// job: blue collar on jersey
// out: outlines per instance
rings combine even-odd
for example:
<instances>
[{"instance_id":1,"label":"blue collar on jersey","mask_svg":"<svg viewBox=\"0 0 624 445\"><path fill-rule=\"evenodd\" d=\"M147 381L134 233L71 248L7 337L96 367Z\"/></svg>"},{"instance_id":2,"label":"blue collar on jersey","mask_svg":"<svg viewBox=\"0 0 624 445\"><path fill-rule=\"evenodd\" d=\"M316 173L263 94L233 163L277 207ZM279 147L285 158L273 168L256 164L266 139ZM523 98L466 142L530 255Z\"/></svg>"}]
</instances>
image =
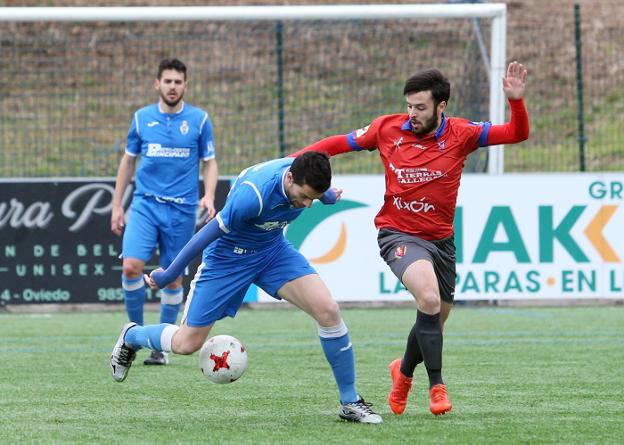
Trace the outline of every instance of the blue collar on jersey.
<instances>
[{"instance_id":1,"label":"blue collar on jersey","mask_svg":"<svg viewBox=\"0 0 624 445\"><path fill-rule=\"evenodd\" d=\"M280 190L287 203L290 204L290 203L287 193L286 195L285 184L285 179L286 175L290 170L290 168L286 168L282 174L281 179L281 186Z\"/></svg>"},{"instance_id":2,"label":"blue collar on jersey","mask_svg":"<svg viewBox=\"0 0 624 445\"><path fill-rule=\"evenodd\" d=\"M442 117L441 122L437 130L435 131L434 136L437 140L441 137L445 129L446 125L447 119L444 113L442 113ZM412 131L411 126L411 120L408 118L406 122L402 125L401 130Z\"/></svg>"}]
</instances>

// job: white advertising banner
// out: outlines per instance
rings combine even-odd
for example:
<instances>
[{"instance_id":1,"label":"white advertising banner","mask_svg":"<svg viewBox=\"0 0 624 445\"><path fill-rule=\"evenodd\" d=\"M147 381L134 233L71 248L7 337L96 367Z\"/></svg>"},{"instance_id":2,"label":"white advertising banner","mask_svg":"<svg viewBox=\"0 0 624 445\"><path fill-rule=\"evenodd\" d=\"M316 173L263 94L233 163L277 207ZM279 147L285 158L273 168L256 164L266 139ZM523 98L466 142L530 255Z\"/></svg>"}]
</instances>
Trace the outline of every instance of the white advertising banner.
<instances>
[{"instance_id":1,"label":"white advertising banner","mask_svg":"<svg viewBox=\"0 0 624 445\"><path fill-rule=\"evenodd\" d=\"M624 298L624 175L615 173L578 173L574 174L535 174L465 175L462 179L455 222L455 238L457 249L457 269L456 300L511 299ZM313 264L338 301L389 301L412 300L410 296L380 257L373 220L383 200L384 176L335 176L333 184L344 189L343 199L335 206L327 206L317 203L287 228L286 236ZM260 290L257 301L275 301Z\"/></svg>"}]
</instances>

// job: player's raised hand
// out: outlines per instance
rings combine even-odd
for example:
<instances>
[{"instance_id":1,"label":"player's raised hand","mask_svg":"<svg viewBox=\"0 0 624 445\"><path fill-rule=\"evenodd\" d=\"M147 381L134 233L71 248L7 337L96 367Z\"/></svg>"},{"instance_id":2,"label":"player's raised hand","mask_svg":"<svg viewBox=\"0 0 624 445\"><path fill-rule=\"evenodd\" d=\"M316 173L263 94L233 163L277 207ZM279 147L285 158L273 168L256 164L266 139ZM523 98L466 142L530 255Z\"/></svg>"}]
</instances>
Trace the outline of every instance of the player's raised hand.
<instances>
[{"instance_id":1,"label":"player's raised hand","mask_svg":"<svg viewBox=\"0 0 624 445\"><path fill-rule=\"evenodd\" d=\"M519 99L523 97L527 78L527 71L524 66L516 61L512 61L508 66L506 75L503 79L503 89L507 98L512 99Z\"/></svg>"}]
</instances>

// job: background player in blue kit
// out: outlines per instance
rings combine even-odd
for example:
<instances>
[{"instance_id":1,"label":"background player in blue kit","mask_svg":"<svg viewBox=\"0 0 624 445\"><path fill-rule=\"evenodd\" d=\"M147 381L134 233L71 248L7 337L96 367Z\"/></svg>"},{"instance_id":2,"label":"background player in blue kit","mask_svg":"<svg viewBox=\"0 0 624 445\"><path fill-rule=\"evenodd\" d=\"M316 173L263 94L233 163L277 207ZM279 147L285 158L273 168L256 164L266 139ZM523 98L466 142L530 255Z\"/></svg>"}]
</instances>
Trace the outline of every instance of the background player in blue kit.
<instances>
[{"instance_id":1,"label":"background player in blue kit","mask_svg":"<svg viewBox=\"0 0 624 445\"><path fill-rule=\"evenodd\" d=\"M342 193L341 189L331 188L331 169L327 155L310 151L296 158L278 159L253 166L243 171L232 186L223 209L203 228L195 235L166 270L156 269L146 279L152 288L161 288L174 279L187 264L205 248L202 260L188 296L184 316L180 327L170 324L143 326L131 322L125 325L113 350L110 363L113 378L120 382L124 380L139 348L146 347L158 351L172 351L178 354L191 354L201 348L215 322L227 316L234 317L241 305L248 288L253 282L275 298L287 300L307 313L317 321L321 346L332 369L340 394L339 416L347 420L365 423L381 423L382 420L358 394L355 387L355 369L353 348L338 305L321 279L305 258L285 238L283 229L317 198L326 203L335 203Z\"/></svg>"},{"instance_id":2,"label":"background player in blue kit","mask_svg":"<svg viewBox=\"0 0 624 445\"><path fill-rule=\"evenodd\" d=\"M214 198L218 175L211 121L207 113L184 102L183 98L187 85L186 66L178 59L165 59L159 64L155 87L159 95L159 102L140 109L134 114L128 134L125 153L119 165L112 208L111 229L117 235L123 234L123 261L122 284L129 321L142 325L146 290L142 276L145 263L152 257L155 247L159 248L161 266L166 268L192 236L195 230L198 194L199 164L202 160L202 175L205 192L198 205L206 210L209 219L215 215ZM183 297L181 270L161 292L160 322L175 324ZM124 232L125 217L122 202L125 191L133 176L139 154L141 158L136 174L134 195L127 225ZM144 364L163 365L167 363L167 355L154 350Z\"/></svg>"}]
</instances>

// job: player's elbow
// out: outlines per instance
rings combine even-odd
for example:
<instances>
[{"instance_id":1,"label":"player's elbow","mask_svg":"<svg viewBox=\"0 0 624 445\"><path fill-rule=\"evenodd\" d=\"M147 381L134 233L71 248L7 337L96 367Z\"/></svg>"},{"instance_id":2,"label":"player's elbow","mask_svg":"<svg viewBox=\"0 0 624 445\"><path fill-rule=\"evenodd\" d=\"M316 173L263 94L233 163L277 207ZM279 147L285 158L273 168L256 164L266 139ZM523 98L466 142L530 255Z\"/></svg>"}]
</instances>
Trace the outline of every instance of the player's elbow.
<instances>
[{"instance_id":1,"label":"player's elbow","mask_svg":"<svg viewBox=\"0 0 624 445\"><path fill-rule=\"evenodd\" d=\"M529 128L528 123L525 125L514 128L508 133L508 137L511 143L518 143L528 140L530 131Z\"/></svg>"}]
</instances>

